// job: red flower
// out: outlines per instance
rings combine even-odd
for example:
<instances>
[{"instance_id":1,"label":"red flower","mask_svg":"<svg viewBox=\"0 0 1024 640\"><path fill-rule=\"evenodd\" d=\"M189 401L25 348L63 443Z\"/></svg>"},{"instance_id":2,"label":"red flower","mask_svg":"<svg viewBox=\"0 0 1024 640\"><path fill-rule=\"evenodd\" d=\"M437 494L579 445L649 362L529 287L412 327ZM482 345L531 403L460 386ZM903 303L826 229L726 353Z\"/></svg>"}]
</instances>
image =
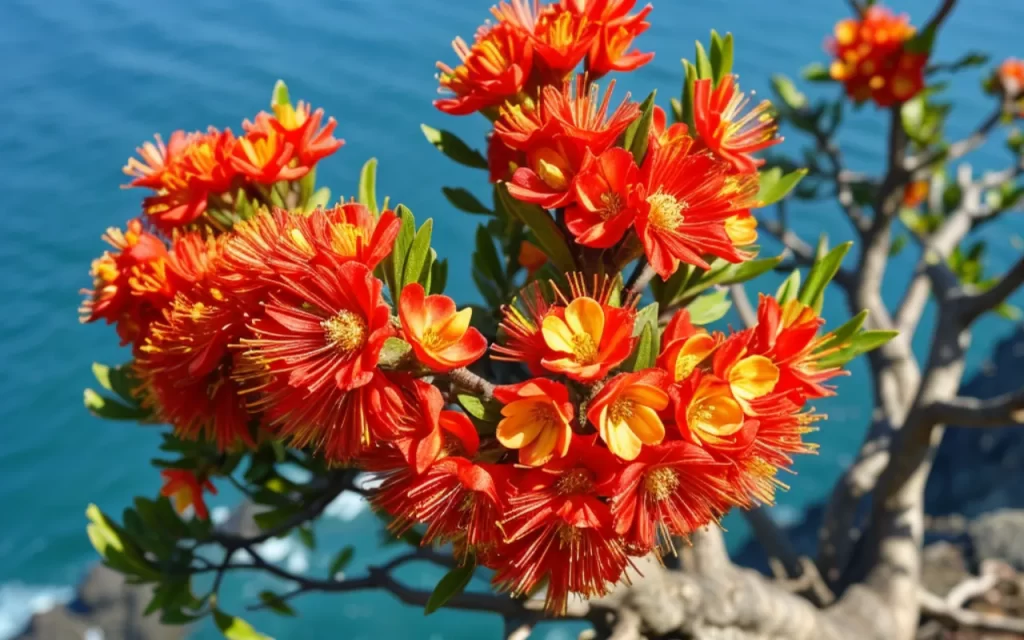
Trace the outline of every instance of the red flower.
<instances>
[{"instance_id":1,"label":"red flower","mask_svg":"<svg viewBox=\"0 0 1024 640\"><path fill-rule=\"evenodd\" d=\"M764 160L754 158L751 154L779 143L783 140L776 136L777 124L771 115L771 103L765 99L744 115L743 111L749 102L735 83L736 76L730 74L721 79L717 87L713 87L713 79L697 79L694 86L694 118L696 132L702 143L720 158L731 164L734 170L741 173L751 173L764 164Z\"/></svg>"},{"instance_id":2,"label":"red flower","mask_svg":"<svg viewBox=\"0 0 1024 640\"><path fill-rule=\"evenodd\" d=\"M611 494L615 532L624 538L631 555L642 555L653 549L663 552L673 549L672 536L685 536L717 519L732 506L729 487L726 482L725 465L716 461L702 448L686 442L676 441L644 449L636 460L628 465L609 482Z\"/></svg>"},{"instance_id":3,"label":"red flower","mask_svg":"<svg viewBox=\"0 0 1024 640\"><path fill-rule=\"evenodd\" d=\"M525 363L530 373L535 376L545 375L547 371L541 363L548 351L542 332L541 326L545 318L552 313L554 308L545 293L544 285L539 282L533 282L523 289L511 304L502 307L503 317L499 326L499 342L492 345L492 359L497 361L520 362Z\"/></svg>"},{"instance_id":4,"label":"red flower","mask_svg":"<svg viewBox=\"0 0 1024 640\"><path fill-rule=\"evenodd\" d=\"M643 53L629 49L636 37L648 29L650 25L645 19L651 10L651 5L647 5L636 14L629 15L637 0L562 0L562 4L578 15L585 16L591 21L599 25L599 32L592 45L588 55L586 67L591 77L595 79L612 71L632 71L653 59L655 53Z\"/></svg>"},{"instance_id":5,"label":"red flower","mask_svg":"<svg viewBox=\"0 0 1024 640\"><path fill-rule=\"evenodd\" d=\"M996 72L996 76L999 86L1003 92L1008 98L1013 99L1024 96L1024 60L1012 58L1008 58L1001 63Z\"/></svg>"},{"instance_id":6,"label":"red flower","mask_svg":"<svg viewBox=\"0 0 1024 640\"><path fill-rule=\"evenodd\" d=\"M536 0L531 5L529 0L509 0L498 5L492 11L502 24L506 24L528 37L536 57L535 61L541 84L559 84L577 67L587 53L598 34L599 27L586 17L559 5L550 5L540 9Z\"/></svg>"},{"instance_id":7,"label":"red flower","mask_svg":"<svg viewBox=\"0 0 1024 640\"><path fill-rule=\"evenodd\" d=\"M651 446L660 444L665 437L665 428L659 413L669 406L669 396L665 390L668 383L667 377L663 371L652 369L637 372L620 374L609 380L588 406L587 415L591 423L597 427L601 438L607 446L609 451L624 460L634 460L639 456L644 445Z\"/></svg>"},{"instance_id":8,"label":"red flower","mask_svg":"<svg viewBox=\"0 0 1024 640\"><path fill-rule=\"evenodd\" d=\"M489 172L489 180L492 184L497 182L510 180L515 171L526 163L526 157L523 152L509 147L493 132L488 135L487 157Z\"/></svg>"},{"instance_id":9,"label":"red flower","mask_svg":"<svg viewBox=\"0 0 1024 640\"><path fill-rule=\"evenodd\" d=\"M404 336L412 347L417 359L435 371L444 372L470 364L478 359L486 351L487 343L482 334L475 328L469 326L472 310L468 307L456 313L455 303L448 296L438 295L426 296L423 287L417 283L411 283L402 290L399 305L399 310Z\"/></svg>"},{"instance_id":10,"label":"red flower","mask_svg":"<svg viewBox=\"0 0 1024 640\"><path fill-rule=\"evenodd\" d=\"M160 472L165 484L161 489L161 495L172 498L176 510L182 514L189 506L193 507L196 517L202 520L207 520L209 516L208 509L203 496L204 490L216 496L217 490L208 478L198 478L193 471L182 469L165 469Z\"/></svg>"},{"instance_id":11,"label":"red flower","mask_svg":"<svg viewBox=\"0 0 1024 640\"><path fill-rule=\"evenodd\" d=\"M860 19L845 19L836 24L834 36L825 46L836 57L829 70L832 78L843 83L850 98L859 103L870 98L883 108L908 100L924 89L924 71L927 61L927 54L910 53L905 46L915 33L907 15L896 16L890 10L879 5L875 5L866 9Z\"/></svg>"},{"instance_id":12,"label":"red flower","mask_svg":"<svg viewBox=\"0 0 1024 640\"><path fill-rule=\"evenodd\" d=\"M306 167L312 167L323 158L334 153L343 146L344 141L332 137L338 122L332 117L328 118L326 125L321 128L324 115L323 109L312 110L311 105L300 100L295 108L290 103L273 105L274 116L264 112L257 114L254 124L247 121L242 124L247 133L266 134L272 129L288 144L292 145L299 165Z\"/></svg>"},{"instance_id":13,"label":"red flower","mask_svg":"<svg viewBox=\"0 0 1024 640\"><path fill-rule=\"evenodd\" d=\"M244 137L239 138L230 162L237 172L258 183L268 185L283 180L291 181L301 179L311 167L299 165L295 145L287 141L286 135L274 127L251 127Z\"/></svg>"},{"instance_id":14,"label":"red flower","mask_svg":"<svg viewBox=\"0 0 1024 640\"><path fill-rule=\"evenodd\" d=\"M495 134L509 147L525 152L527 165L516 170L508 186L510 194L518 199L550 208L566 206L573 201L572 182L576 173L581 170L587 152L598 155L607 150L639 114L639 106L626 98L612 114L607 114L614 82L599 102L599 90L595 84L587 88L585 77L579 76L575 84L567 81L559 90L552 86L544 87L539 104L532 108L516 105L502 108L501 117L495 124Z\"/></svg>"},{"instance_id":15,"label":"red flower","mask_svg":"<svg viewBox=\"0 0 1024 640\"><path fill-rule=\"evenodd\" d=\"M165 267L168 256L167 249L160 239L144 230L140 220L130 220L125 231L111 227L103 237L116 251L106 252L92 263L91 273L94 283L93 290L81 290L87 298L79 309L81 321L86 324L103 318L109 324L116 323L122 345L138 341L143 337L149 324L160 318L160 311L173 296L161 286L157 295L153 295L151 286L140 290L139 282L165 281Z\"/></svg>"},{"instance_id":16,"label":"red flower","mask_svg":"<svg viewBox=\"0 0 1024 640\"><path fill-rule=\"evenodd\" d=\"M695 328L690 321L690 314L685 308L675 314L663 332L661 338L661 351L657 360L657 366L669 372L673 382L679 383L687 379L696 368L710 356L720 341L717 337L709 334L703 329Z\"/></svg>"},{"instance_id":17,"label":"red flower","mask_svg":"<svg viewBox=\"0 0 1024 640\"><path fill-rule=\"evenodd\" d=\"M567 227L581 245L599 248L610 248L620 240L633 223L636 212L628 207L630 190L638 183L639 170L634 161L632 154L624 149L616 147L607 150L599 156L588 155L583 168L573 181L573 194L575 203L567 208L565 214Z\"/></svg>"},{"instance_id":18,"label":"red flower","mask_svg":"<svg viewBox=\"0 0 1024 640\"><path fill-rule=\"evenodd\" d=\"M635 341L632 336L635 314L632 309L612 307L589 297L578 297L570 302L567 307L557 307L543 319L542 335L549 354L540 363L550 371L563 374L577 381L588 382L603 378L609 371L627 358L632 351Z\"/></svg>"},{"instance_id":19,"label":"red flower","mask_svg":"<svg viewBox=\"0 0 1024 640\"><path fill-rule=\"evenodd\" d=\"M156 190L165 188L183 154L184 150L189 143L188 135L183 130L173 131L166 145L159 134L155 135L155 144L151 142L146 142L136 149L139 159L133 157L128 160L123 170L125 174L134 178L128 185L132 187L144 187Z\"/></svg>"},{"instance_id":20,"label":"red flower","mask_svg":"<svg viewBox=\"0 0 1024 640\"><path fill-rule=\"evenodd\" d=\"M594 445L591 437L578 439L569 457L529 473L520 483L520 492L510 498L503 526L508 544L492 557L495 572L493 583L499 588L520 596L529 593L547 578L546 609L554 613L564 612L569 593L576 593L586 598L604 596L622 576L630 560L613 528L610 508L598 496L597 488L617 471L617 464L607 451Z\"/></svg>"},{"instance_id":21,"label":"red flower","mask_svg":"<svg viewBox=\"0 0 1024 640\"><path fill-rule=\"evenodd\" d=\"M450 434L458 448L458 455L474 456L479 446L479 435L469 418L463 413L443 409L445 402L441 392L435 387L421 380L411 380L407 389L407 413L392 419L398 436L395 441L410 467L418 474L422 474L441 456L456 452L452 447L445 448L445 434Z\"/></svg>"},{"instance_id":22,"label":"red flower","mask_svg":"<svg viewBox=\"0 0 1024 640\"><path fill-rule=\"evenodd\" d=\"M440 88L451 93L453 97L434 100L434 106L444 112L454 115L465 115L500 105L523 90L533 65L533 48L526 33L503 21L492 26L486 25L477 30L472 48L460 37L453 42L453 47L461 62L454 70L444 63L438 63Z\"/></svg>"},{"instance_id":23,"label":"red flower","mask_svg":"<svg viewBox=\"0 0 1024 640\"><path fill-rule=\"evenodd\" d=\"M746 417L742 406L732 395L729 383L713 375L698 369L690 377L671 389L676 410L676 421L685 439L706 449L730 459L743 456L749 449L757 433L758 420Z\"/></svg>"},{"instance_id":24,"label":"red flower","mask_svg":"<svg viewBox=\"0 0 1024 640\"><path fill-rule=\"evenodd\" d=\"M540 248L527 240L523 240L520 245L520 249L517 258L518 265L527 271L528 278L533 278L536 273L548 262L548 257Z\"/></svg>"},{"instance_id":25,"label":"red flower","mask_svg":"<svg viewBox=\"0 0 1024 640\"><path fill-rule=\"evenodd\" d=\"M692 153L692 139L682 138L671 144L653 147L645 159L641 172L643 187L634 191L630 203L637 211L636 228L650 264L664 280L671 276L682 261L708 270L710 266L703 256L709 254L735 263L748 259L752 255L737 250L726 231L725 220L752 207L758 188L756 175L729 175L731 167L706 154Z\"/></svg>"},{"instance_id":26,"label":"red flower","mask_svg":"<svg viewBox=\"0 0 1024 640\"><path fill-rule=\"evenodd\" d=\"M494 397L505 405L501 412L504 417L498 425L496 438L506 448L519 450L519 463L530 466L541 466L555 457L564 457L568 452L573 436L571 425L574 410L568 396L568 391L563 385L548 379L536 378L522 383L496 387Z\"/></svg>"}]
</instances>

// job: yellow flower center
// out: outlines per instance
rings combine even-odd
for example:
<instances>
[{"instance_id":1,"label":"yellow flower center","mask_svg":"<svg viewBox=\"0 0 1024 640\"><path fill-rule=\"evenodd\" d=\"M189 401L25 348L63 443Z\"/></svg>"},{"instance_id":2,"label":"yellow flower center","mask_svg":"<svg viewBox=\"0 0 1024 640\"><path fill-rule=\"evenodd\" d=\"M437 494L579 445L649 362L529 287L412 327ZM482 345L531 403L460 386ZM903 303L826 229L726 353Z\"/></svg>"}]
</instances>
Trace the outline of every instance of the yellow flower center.
<instances>
[{"instance_id":1,"label":"yellow flower center","mask_svg":"<svg viewBox=\"0 0 1024 640\"><path fill-rule=\"evenodd\" d=\"M334 316L321 322L328 342L343 354L349 355L364 345L367 335L367 326L365 320L357 314L347 310L341 310Z\"/></svg>"},{"instance_id":2,"label":"yellow flower center","mask_svg":"<svg viewBox=\"0 0 1024 640\"><path fill-rule=\"evenodd\" d=\"M336 252L346 257L355 257L360 246L365 243L365 233L363 229L355 225L346 222L331 225L331 236L332 246Z\"/></svg>"},{"instance_id":3,"label":"yellow flower center","mask_svg":"<svg viewBox=\"0 0 1024 640\"><path fill-rule=\"evenodd\" d=\"M600 197L602 206L598 213L599 217L603 220L607 220L617 215L622 211L623 207L622 199L619 194L612 192L602 193Z\"/></svg>"},{"instance_id":4,"label":"yellow flower center","mask_svg":"<svg viewBox=\"0 0 1024 640\"><path fill-rule=\"evenodd\" d=\"M739 431L742 427L744 415L738 403L727 395L709 395L695 400L688 409L687 414L688 425L695 430L713 439L731 435Z\"/></svg>"},{"instance_id":5,"label":"yellow flower center","mask_svg":"<svg viewBox=\"0 0 1024 640\"><path fill-rule=\"evenodd\" d=\"M570 168L566 159L555 149L545 147L535 153L534 158L535 171L542 181L554 190L567 190L570 178Z\"/></svg>"},{"instance_id":6,"label":"yellow flower center","mask_svg":"<svg viewBox=\"0 0 1024 640\"><path fill-rule=\"evenodd\" d=\"M674 229L684 222L685 218L682 212L689 206L686 202L664 193L659 192L648 197L646 201L650 204L649 220L651 225L659 229Z\"/></svg>"},{"instance_id":7,"label":"yellow flower center","mask_svg":"<svg viewBox=\"0 0 1024 640\"><path fill-rule=\"evenodd\" d=\"M578 363L584 365L593 363L597 355L597 346L594 340L589 334L583 333L578 333L573 335L572 340L572 352L574 360Z\"/></svg>"},{"instance_id":8,"label":"yellow flower center","mask_svg":"<svg viewBox=\"0 0 1024 640\"><path fill-rule=\"evenodd\" d=\"M583 494L591 492L594 487L590 474L581 469L574 469L562 475L558 480L555 485L557 492L562 495Z\"/></svg>"},{"instance_id":9,"label":"yellow flower center","mask_svg":"<svg viewBox=\"0 0 1024 640\"><path fill-rule=\"evenodd\" d=\"M628 398L620 398L610 405L608 416L611 423L621 423L634 416L635 401Z\"/></svg>"},{"instance_id":10,"label":"yellow flower center","mask_svg":"<svg viewBox=\"0 0 1024 640\"><path fill-rule=\"evenodd\" d=\"M578 545L582 537L582 531L578 528L565 524L561 524L558 530L558 533L560 548L563 548Z\"/></svg>"},{"instance_id":11,"label":"yellow flower center","mask_svg":"<svg viewBox=\"0 0 1024 640\"><path fill-rule=\"evenodd\" d=\"M663 501L673 494L680 484L678 475L673 469L665 467L659 467L646 474L644 478L644 488L647 493L657 501Z\"/></svg>"},{"instance_id":12,"label":"yellow flower center","mask_svg":"<svg viewBox=\"0 0 1024 640\"><path fill-rule=\"evenodd\" d=\"M274 104L272 107L276 117L279 122L286 130L293 131L301 127L306 122L308 111L304 109L297 110L290 104ZM300 107L304 104L300 102Z\"/></svg>"},{"instance_id":13,"label":"yellow flower center","mask_svg":"<svg viewBox=\"0 0 1024 640\"><path fill-rule=\"evenodd\" d=\"M705 356L696 354L680 354L675 363L674 378L676 382L682 381L689 376Z\"/></svg>"}]
</instances>

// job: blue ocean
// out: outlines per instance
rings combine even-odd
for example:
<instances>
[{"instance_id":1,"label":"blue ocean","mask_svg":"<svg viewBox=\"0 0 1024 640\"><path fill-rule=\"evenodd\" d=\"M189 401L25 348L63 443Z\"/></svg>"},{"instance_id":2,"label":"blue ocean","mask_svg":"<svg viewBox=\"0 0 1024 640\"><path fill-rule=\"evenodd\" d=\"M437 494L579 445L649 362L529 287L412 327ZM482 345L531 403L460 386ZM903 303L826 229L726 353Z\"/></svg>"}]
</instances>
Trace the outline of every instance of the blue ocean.
<instances>
[{"instance_id":1,"label":"blue ocean","mask_svg":"<svg viewBox=\"0 0 1024 640\"><path fill-rule=\"evenodd\" d=\"M155 495L161 482L149 462L158 444L157 430L90 418L80 402L93 360L115 364L128 359L111 329L77 323L78 289L89 285L88 264L104 248L99 235L138 213L140 194L120 190L124 160L156 132L231 126L267 107L274 80L285 78L293 94L336 116L346 147L320 165L319 180L339 196L354 195L360 166L369 156L379 158L378 192L435 221L435 248L450 260L449 293L464 303L479 300L468 274L476 221L448 206L440 186L484 187L482 175L447 161L421 136L420 122L451 129L468 140L481 142L484 120L446 116L433 109L435 60L454 61L449 43L457 34L468 38L488 15L489 0L217 0L130 2L126 0L2 0L0 6L0 193L5 197L0 238L0 364L0 611L0 640L17 634L31 614L72 598L74 586L97 559L85 535L85 507L91 502L116 515L136 494ZM682 58L713 28L736 34L736 68L743 86L766 96L772 72L796 75L804 64L825 58L822 40L848 8L842 0L656 0L651 29L638 44L658 53L653 63L618 82L617 94L629 90L641 99L655 86L664 105L678 91ZM299 620L255 613L249 621L275 638L496 638L500 623L487 615L442 612L428 617L380 592L298 600ZM854 364L852 376L839 380L840 394L817 407L830 415L818 436L820 455L802 460L774 515L785 522L798 518L803 507L823 498L856 448L871 411L871 399L863 363ZM336 548L353 542L359 549L352 571L395 552L379 548L379 525L360 500L347 498L333 504L319 530L320 547L312 553L290 538L268 542L263 555L299 572L324 572ZM1023 54L1024 2L1000 0L970 0L953 14L936 55L945 61L977 47L1001 57ZM848 117L843 140L852 169L872 170L881 162L882 117L870 106ZM951 130L962 136L989 111L976 71L956 77L951 90L957 102ZM822 231L838 242L851 231L828 202L793 209L793 224L813 241ZM1012 218L984 229L993 270L1002 270L1016 254L1024 220ZM978 329L972 367L981 366L992 343L1013 330L1009 323L992 317ZM243 602L275 583L252 575L230 581L226 608L240 611ZM908 249L891 264L892 294L908 276L917 257ZM1005 161L1006 151L996 144L971 159L981 169ZM400 577L426 589L438 576L430 568L413 567ZM935 0L905 0L894 3L922 21ZM826 315L837 324L846 316L845 304L836 293L827 301ZM238 498L225 489L215 501L214 517L224 517ZM745 534L741 519L727 520L731 545L741 543ZM573 629L548 624L548 639L576 637ZM801 135L789 131L784 148L798 153ZM220 637L210 624L195 629L195 638ZM762 288L773 291L777 281L767 276ZM766 241L766 254L780 250Z\"/></svg>"}]
</instances>

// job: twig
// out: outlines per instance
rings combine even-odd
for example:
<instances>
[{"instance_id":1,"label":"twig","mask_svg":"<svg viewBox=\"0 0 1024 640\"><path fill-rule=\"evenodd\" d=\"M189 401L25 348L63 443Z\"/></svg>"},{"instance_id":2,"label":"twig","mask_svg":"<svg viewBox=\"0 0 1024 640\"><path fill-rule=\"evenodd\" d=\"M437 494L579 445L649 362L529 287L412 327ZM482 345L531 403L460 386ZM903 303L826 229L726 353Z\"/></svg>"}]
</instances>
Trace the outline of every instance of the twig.
<instances>
[{"instance_id":1,"label":"twig","mask_svg":"<svg viewBox=\"0 0 1024 640\"><path fill-rule=\"evenodd\" d=\"M630 278L631 282L626 288L634 295L641 295L653 279L657 274L651 265L644 263L643 269L639 271L634 271L635 279L632 275Z\"/></svg>"},{"instance_id":2,"label":"twig","mask_svg":"<svg viewBox=\"0 0 1024 640\"><path fill-rule=\"evenodd\" d=\"M940 160L954 160L962 157L980 146L985 140L989 132L999 123L1005 106L1000 102L997 109L987 116L970 135L944 148L934 148L907 159L904 165L905 170L911 175L911 179L918 179L931 169L931 165ZM947 0L946 4L952 4Z\"/></svg>"},{"instance_id":3,"label":"twig","mask_svg":"<svg viewBox=\"0 0 1024 640\"><path fill-rule=\"evenodd\" d=\"M458 368L448 373L449 378L452 382L466 391L480 395L488 399L493 397L495 385L482 377L465 368Z\"/></svg>"},{"instance_id":4,"label":"twig","mask_svg":"<svg viewBox=\"0 0 1024 640\"><path fill-rule=\"evenodd\" d=\"M938 596L921 588L919 597L922 613L953 625L959 628L1001 633L1024 634L1024 619L1011 617L1005 615L980 612L959 608L953 608L944 600Z\"/></svg>"},{"instance_id":5,"label":"twig","mask_svg":"<svg viewBox=\"0 0 1024 640\"><path fill-rule=\"evenodd\" d=\"M989 289L970 296L964 299L964 307L962 311L962 321L965 326L969 324L980 315L999 306L1022 285L1024 285L1024 258L1020 258L1012 268Z\"/></svg>"},{"instance_id":6,"label":"twig","mask_svg":"<svg viewBox=\"0 0 1024 640\"><path fill-rule=\"evenodd\" d=\"M752 303L742 283L737 283L729 286L730 293L737 313L745 327L749 328L757 325L757 312Z\"/></svg>"},{"instance_id":7,"label":"twig","mask_svg":"<svg viewBox=\"0 0 1024 640\"><path fill-rule=\"evenodd\" d=\"M973 397L957 397L947 401L941 401L930 404L929 411L937 422L954 426L975 427L1004 426L1014 424L1024 424L1024 389L1004 394L985 400Z\"/></svg>"}]
</instances>

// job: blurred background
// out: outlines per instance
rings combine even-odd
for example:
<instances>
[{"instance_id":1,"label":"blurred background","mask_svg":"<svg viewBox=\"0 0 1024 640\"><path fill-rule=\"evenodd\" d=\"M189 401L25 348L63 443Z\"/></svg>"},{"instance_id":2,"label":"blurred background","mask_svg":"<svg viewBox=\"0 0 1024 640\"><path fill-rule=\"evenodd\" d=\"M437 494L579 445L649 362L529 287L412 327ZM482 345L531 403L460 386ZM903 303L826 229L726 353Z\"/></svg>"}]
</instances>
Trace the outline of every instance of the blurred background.
<instances>
[{"instance_id":1,"label":"blurred background","mask_svg":"<svg viewBox=\"0 0 1024 640\"><path fill-rule=\"evenodd\" d=\"M465 186L482 195L486 188L483 174L448 162L421 136L420 123L446 128L482 146L483 120L449 117L433 109L435 60L456 61L448 43L458 34L468 39L488 15L490 0L247 0L185 0L141 3L124 0L2 0L0 10L0 190L7 200L0 221L0 299L5 309L0 315L0 506L0 640L16 637L32 613L73 599L76 586L97 560L85 534L84 508L91 501L115 515L136 495L155 495L161 480L149 463L159 441L155 430L90 418L80 402L93 360L114 364L127 360L110 329L77 324L78 289L90 285L89 262L105 248L99 235L138 213L140 193L120 191L121 167L137 146L157 132L218 126L240 131L240 121L267 107L275 79L286 79L293 99L305 99L336 118L346 147L320 165L317 179L337 196L354 195L360 165L371 156L379 158L378 193L408 205L420 219L435 218L435 248L450 260L449 294L463 303L479 300L468 274L476 220L449 207L439 187ZM843 0L690 0L658 0L651 16L652 28L637 41L642 50L658 52L653 63L618 81L617 94L630 90L638 100L657 87L662 106L679 91L682 58L713 28L737 36L736 69L743 87L767 95L771 73L797 74L806 63L825 60L822 41L849 8ZM428 617L378 592L297 600L298 620L257 614L249 619L259 630L279 638L348 637L475 638L497 636L500 622L485 615L443 612ZM873 404L862 363L854 363L852 376L839 380L839 395L818 407L831 416L818 435L821 455L803 459L773 515L786 524L802 519L805 508L822 500L858 446ZM263 556L285 563L291 571L323 571L340 544L357 545L353 570L394 552L380 547L380 525L361 501L347 498L331 506L319 530L320 550L312 553L293 540L270 541ZM941 37L936 59L952 60L969 49L985 49L996 60L1024 53L1020 41L1024 2L972 0L959 6ZM881 117L869 106L847 118L842 140L851 170L876 170L881 156ZM953 138L968 132L991 109L979 90L980 70L953 79ZM795 206L790 214L795 228L813 241L824 230L837 242L850 235L845 222L827 201L818 206ZM1002 271L1019 252L1024 220L1010 216L984 229L993 272ZM1013 323L993 317L982 321L973 351L972 370L991 373L989 358L996 344L1018 331ZM934 0L902 0L890 4L921 23L934 8ZM895 259L889 273L895 291L917 258L909 249ZM970 158L977 168L994 167L1005 157L997 143ZM252 597L267 586L264 578L230 583L235 598ZM225 488L214 501L214 519L225 518L238 498ZM827 299L825 315L835 327L847 316L840 295ZM741 519L727 520L729 543L739 549L747 536ZM414 570L402 576L427 589L438 576ZM576 637L572 627L548 625L548 639ZM194 638L219 638L212 625L194 629ZM783 149L795 152L804 141L793 132ZM778 283L770 276L757 283L768 291ZM766 240L765 255L780 250Z\"/></svg>"}]
</instances>

